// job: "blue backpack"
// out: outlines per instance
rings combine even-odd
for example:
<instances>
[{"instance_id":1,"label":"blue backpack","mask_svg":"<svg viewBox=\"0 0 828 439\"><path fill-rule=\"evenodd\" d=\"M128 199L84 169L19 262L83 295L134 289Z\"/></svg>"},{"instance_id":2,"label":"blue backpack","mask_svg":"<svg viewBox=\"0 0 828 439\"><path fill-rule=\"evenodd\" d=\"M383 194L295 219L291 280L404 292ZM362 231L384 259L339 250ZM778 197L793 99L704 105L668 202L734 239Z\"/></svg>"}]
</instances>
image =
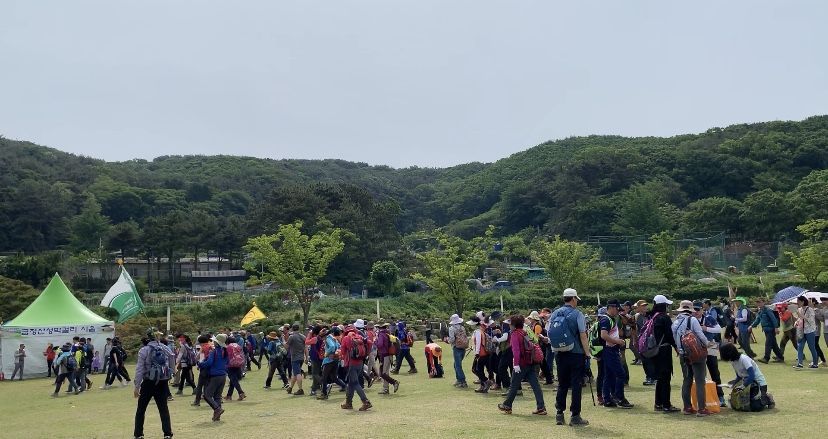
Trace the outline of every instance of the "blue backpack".
<instances>
[{"instance_id":1,"label":"blue backpack","mask_svg":"<svg viewBox=\"0 0 828 439\"><path fill-rule=\"evenodd\" d=\"M576 343L581 341L574 332L568 319L570 314L575 310L570 307L562 307L555 311L551 316L548 331L548 336L552 350L555 352L567 352L573 350Z\"/></svg>"},{"instance_id":2,"label":"blue backpack","mask_svg":"<svg viewBox=\"0 0 828 439\"><path fill-rule=\"evenodd\" d=\"M148 379L157 383L164 380L169 380L171 377L171 372L169 366L168 356L164 349L160 345L152 346L152 351L150 355L151 364L147 376Z\"/></svg>"},{"instance_id":3,"label":"blue backpack","mask_svg":"<svg viewBox=\"0 0 828 439\"><path fill-rule=\"evenodd\" d=\"M70 355L66 357L66 364L65 364L67 371L71 372L77 369L77 362L74 356L70 354Z\"/></svg>"}]
</instances>

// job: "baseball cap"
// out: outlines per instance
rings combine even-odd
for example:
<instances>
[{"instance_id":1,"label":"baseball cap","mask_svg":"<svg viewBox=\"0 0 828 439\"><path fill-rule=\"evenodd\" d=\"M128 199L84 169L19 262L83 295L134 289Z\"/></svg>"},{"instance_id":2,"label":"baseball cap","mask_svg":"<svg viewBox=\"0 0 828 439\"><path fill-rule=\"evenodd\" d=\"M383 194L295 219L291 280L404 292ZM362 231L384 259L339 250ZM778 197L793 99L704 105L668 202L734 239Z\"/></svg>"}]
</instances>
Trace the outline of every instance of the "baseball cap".
<instances>
[{"instance_id":1,"label":"baseball cap","mask_svg":"<svg viewBox=\"0 0 828 439\"><path fill-rule=\"evenodd\" d=\"M653 300L654 304L667 304L669 305L674 303L665 296L660 294L655 296L654 296Z\"/></svg>"},{"instance_id":2,"label":"baseball cap","mask_svg":"<svg viewBox=\"0 0 828 439\"><path fill-rule=\"evenodd\" d=\"M578 300L581 300L579 296L578 295L576 290L572 288L568 288L563 291L563 297L565 298L574 297Z\"/></svg>"}]
</instances>

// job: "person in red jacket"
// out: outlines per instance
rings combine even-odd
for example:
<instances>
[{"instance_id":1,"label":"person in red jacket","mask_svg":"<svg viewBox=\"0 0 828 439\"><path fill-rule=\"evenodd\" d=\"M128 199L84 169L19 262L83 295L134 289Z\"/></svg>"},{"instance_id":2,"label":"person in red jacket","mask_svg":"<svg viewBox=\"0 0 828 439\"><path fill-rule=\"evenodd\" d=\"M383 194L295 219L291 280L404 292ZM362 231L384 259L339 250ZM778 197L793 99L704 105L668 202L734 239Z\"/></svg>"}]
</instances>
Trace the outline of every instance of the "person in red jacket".
<instances>
[{"instance_id":1,"label":"person in red jacket","mask_svg":"<svg viewBox=\"0 0 828 439\"><path fill-rule=\"evenodd\" d=\"M355 391L363 403L358 411L366 411L373 406L366 396L362 387L359 382L359 378L363 372L363 368L366 360L371 350L371 342L360 335L352 326L345 328L341 343L341 349L344 366L347 370L347 382L346 401L341 406L342 409L353 409L352 401Z\"/></svg>"},{"instance_id":2,"label":"person in red jacket","mask_svg":"<svg viewBox=\"0 0 828 439\"><path fill-rule=\"evenodd\" d=\"M498 405L498 409L508 414L512 413L512 404L524 378L530 385L535 395L537 410L531 413L538 415L546 415L547 411L545 405L542 390L538 380L537 366L526 360L524 339L527 335L524 326L525 320L522 315L515 315L510 318L510 325L512 329L510 335L509 340L513 355L513 374L510 388L506 400L502 403Z\"/></svg>"}]
</instances>

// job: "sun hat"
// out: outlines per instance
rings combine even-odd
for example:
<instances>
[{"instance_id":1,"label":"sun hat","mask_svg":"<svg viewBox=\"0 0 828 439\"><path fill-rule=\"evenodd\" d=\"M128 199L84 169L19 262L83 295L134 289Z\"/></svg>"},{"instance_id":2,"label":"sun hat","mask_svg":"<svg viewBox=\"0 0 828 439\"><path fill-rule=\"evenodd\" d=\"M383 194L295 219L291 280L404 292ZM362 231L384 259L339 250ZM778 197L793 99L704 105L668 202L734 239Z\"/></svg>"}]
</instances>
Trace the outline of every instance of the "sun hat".
<instances>
[{"instance_id":1,"label":"sun hat","mask_svg":"<svg viewBox=\"0 0 828 439\"><path fill-rule=\"evenodd\" d=\"M654 304L667 304L669 305L674 303L665 296L660 294L655 296L654 296L653 300Z\"/></svg>"},{"instance_id":2,"label":"sun hat","mask_svg":"<svg viewBox=\"0 0 828 439\"><path fill-rule=\"evenodd\" d=\"M374 329L375 327L375 323L372 321L368 321L366 325L366 329Z\"/></svg>"},{"instance_id":3,"label":"sun hat","mask_svg":"<svg viewBox=\"0 0 828 439\"><path fill-rule=\"evenodd\" d=\"M733 299L735 301L740 301L745 305L747 304L747 300L743 297L741 296L739 296Z\"/></svg>"},{"instance_id":4,"label":"sun hat","mask_svg":"<svg viewBox=\"0 0 828 439\"><path fill-rule=\"evenodd\" d=\"M482 321L484 318L484 314L482 310L476 313L476 316Z\"/></svg>"},{"instance_id":5,"label":"sun hat","mask_svg":"<svg viewBox=\"0 0 828 439\"><path fill-rule=\"evenodd\" d=\"M779 310L784 310L788 308L788 303L782 302L784 303L780 303L776 304L776 309Z\"/></svg>"},{"instance_id":6,"label":"sun hat","mask_svg":"<svg viewBox=\"0 0 828 439\"><path fill-rule=\"evenodd\" d=\"M649 304L644 300L638 300L635 304L636 307L641 306L646 306Z\"/></svg>"},{"instance_id":7,"label":"sun hat","mask_svg":"<svg viewBox=\"0 0 828 439\"><path fill-rule=\"evenodd\" d=\"M480 324L480 323L479 319L475 316L471 320L464 322L468 325L471 326L476 326Z\"/></svg>"},{"instance_id":8,"label":"sun hat","mask_svg":"<svg viewBox=\"0 0 828 439\"><path fill-rule=\"evenodd\" d=\"M449 324L452 325L459 324L463 323L462 317L461 319L458 314L453 314L450 319Z\"/></svg>"},{"instance_id":9,"label":"sun hat","mask_svg":"<svg viewBox=\"0 0 828 439\"><path fill-rule=\"evenodd\" d=\"M362 329L365 327L365 323L363 319L358 319L354 322L353 327L357 329Z\"/></svg>"},{"instance_id":10,"label":"sun hat","mask_svg":"<svg viewBox=\"0 0 828 439\"><path fill-rule=\"evenodd\" d=\"M563 297L566 298L574 297L578 300L581 300L577 293L577 291L573 288L568 288L563 291Z\"/></svg>"},{"instance_id":11,"label":"sun hat","mask_svg":"<svg viewBox=\"0 0 828 439\"><path fill-rule=\"evenodd\" d=\"M529 314L528 318L536 321L540 320L539 313L535 310L534 310Z\"/></svg>"},{"instance_id":12,"label":"sun hat","mask_svg":"<svg viewBox=\"0 0 828 439\"><path fill-rule=\"evenodd\" d=\"M217 334L210 339L215 342L220 346L223 347L226 347L227 334Z\"/></svg>"},{"instance_id":13,"label":"sun hat","mask_svg":"<svg viewBox=\"0 0 828 439\"><path fill-rule=\"evenodd\" d=\"M275 332L271 332L265 337L272 340L278 339L279 337L279 335Z\"/></svg>"},{"instance_id":14,"label":"sun hat","mask_svg":"<svg viewBox=\"0 0 828 439\"><path fill-rule=\"evenodd\" d=\"M376 325L376 326L380 328L385 328L389 326L389 323L387 322L381 322Z\"/></svg>"},{"instance_id":15,"label":"sun hat","mask_svg":"<svg viewBox=\"0 0 828 439\"><path fill-rule=\"evenodd\" d=\"M676 310L679 312L690 312L694 311L693 308L693 302L688 300L684 300L680 302L680 307Z\"/></svg>"}]
</instances>

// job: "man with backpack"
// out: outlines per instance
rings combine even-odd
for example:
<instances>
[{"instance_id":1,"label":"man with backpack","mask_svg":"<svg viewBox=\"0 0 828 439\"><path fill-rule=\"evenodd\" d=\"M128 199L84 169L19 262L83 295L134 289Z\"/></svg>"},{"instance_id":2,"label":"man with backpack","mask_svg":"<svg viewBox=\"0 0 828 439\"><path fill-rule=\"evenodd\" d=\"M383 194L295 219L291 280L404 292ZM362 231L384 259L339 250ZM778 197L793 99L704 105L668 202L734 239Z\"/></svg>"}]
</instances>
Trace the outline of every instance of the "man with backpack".
<instances>
[{"instance_id":1,"label":"man with backpack","mask_svg":"<svg viewBox=\"0 0 828 439\"><path fill-rule=\"evenodd\" d=\"M770 308L766 307L763 299L760 298L755 301L758 309L757 315L750 327L750 331L754 328L760 325L765 335L765 348L764 357L755 361L766 364L771 360L771 351L779 359L784 361L784 355L779 347L777 343L776 336L780 331L780 326L779 321L774 313Z\"/></svg>"},{"instance_id":2,"label":"man with backpack","mask_svg":"<svg viewBox=\"0 0 828 439\"><path fill-rule=\"evenodd\" d=\"M380 365L380 376L383 381L383 390L378 393L384 395L389 394L389 386L393 386L395 394L397 392L400 382L390 377L389 372L391 368L391 361L396 352L397 347L391 343L391 335L389 329L389 323L385 322L381 322L377 325L380 329L376 338L376 349L377 359Z\"/></svg>"},{"instance_id":3,"label":"man with backpack","mask_svg":"<svg viewBox=\"0 0 828 439\"><path fill-rule=\"evenodd\" d=\"M723 390L720 385L722 384L718 361L719 344L714 341L715 335L721 333L722 328L717 320L712 315L704 313L703 302L693 302L694 316L699 320L702 330L708 341L708 345L706 363L710 378L713 382L717 384L717 395L719 398L720 407L726 407Z\"/></svg>"},{"instance_id":4,"label":"man with backpack","mask_svg":"<svg viewBox=\"0 0 828 439\"><path fill-rule=\"evenodd\" d=\"M135 416L134 437L143 439L143 432L146 408L149 404L150 400L154 400L158 409L165 439L173 437L168 406L169 382L172 376L175 365L175 358L172 352L164 342L164 332L150 330L146 336L152 340L139 350L136 371L134 397L139 399Z\"/></svg>"},{"instance_id":5,"label":"man with backpack","mask_svg":"<svg viewBox=\"0 0 828 439\"><path fill-rule=\"evenodd\" d=\"M461 365L469 345L469 341L468 336L463 325L463 319L457 314L453 314L450 319L449 324L449 334L445 342L452 346L453 362L455 372L456 380L454 387L463 388L468 387L466 381L465 375Z\"/></svg>"},{"instance_id":6,"label":"man with backpack","mask_svg":"<svg viewBox=\"0 0 828 439\"><path fill-rule=\"evenodd\" d=\"M556 425L563 425L565 421L564 414L568 392L572 391L570 426L584 426L589 424L587 420L581 417L581 400L586 361L590 359L589 349L584 315L577 309L579 300L576 289L568 288L563 291L564 305L551 313L547 332L552 348L556 353L557 372L559 383L559 388L556 398Z\"/></svg>"},{"instance_id":7,"label":"man with backpack","mask_svg":"<svg viewBox=\"0 0 828 439\"><path fill-rule=\"evenodd\" d=\"M267 355L269 366L268 374L264 388L270 390L273 377L277 370L283 383L283 388L287 388L289 386L286 374L282 366L283 360L287 352L285 347L283 345L280 336L275 332L270 332L265 338L266 342L263 341Z\"/></svg>"},{"instance_id":8,"label":"man with backpack","mask_svg":"<svg viewBox=\"0 0 828 439\"><path fill-rule=\"evenodd\" d=\"M738 333L738 343L743 352L751 358L755 358L757 356L751 348L750 344L751 340L750 326L753 322L750 311L746 305L746 299L740 296L735 298L733 302L741 302L738 306L735 320Z\"/></svg>"},{"instance_id":9,"label":"man with backpack","mask_svg":"<svg viewBox=\"0 0 828 439\"><path fill-rule=\"evenodd\" d=\"M371 408L372 404L365 395L363 388L360 384L359 379L363 372L364 364L371 349L371 342L358 333L355 328L350 326L345 329L341 344L341 349L344 365L347 370L347 382L346 401L341 406L342 409L353 409L352 401L355 392L360 397L362 404L358 411L365 411Z\"/></svg>"},{"instance_id":10,"label":"man with backpack","mask_svg":"<svg viewBox=\"0 0 828 439\"><path fill-rule=\"evenodd\" d=\"M621 363L621 347L626 343L621 337L619 331L618 317L622 306L617 299L610 299L607 304L607 316L598 322L598 328L603 349L601 354L604 370L603 393L604 407L611 408L617 407L627 409L634 407L624 396L625 373Z\"/></svg>"},{"instance_id":11,"label":"man with backpack","mask_svg":"<svg viewBox=\"0 0 828 439\"><path fill-rule=\"evenodd\" d=\"M244 330L240 331L240 335L245 338L245 350L247 358L246 365L246 371L251 371L251 363L256 364L259 371L261 368L261 362L256 360L255 355L258 350L258 341L256 337L253 333Z\"/></svg>"},{"instance_id":12,"label":"man with backpack","mask_svg":"<svg viewBox=\"0 0 828 439\"><path fill-rule=\"evenodd\" d=\"M73 376L74 372L77 367L77 364L74 355L71 351L72 347L71 343L66 343L61 349L61 353L56 357L55 362L57 366L57 376L55 390L52 396L54 397L58 397L63 381L68 379L68 389L67 393L73 393L73 388L76 395L78 392L78 388Z\"/></svg>"},{"instance_id":13,"label":"man with backpack","mask_svg":"<svg viewBox=\"0 0 828 439\"><path fill-rule=\"evenodd\" d=\"M399 340L400 344L400 349L397 354L395 370L391 374L398 374L400 369L402 366L402 359L406 360L410 368L408 372L410 374L416 374L417 372L415 360L411 354L410 350L413 345L413 338L407 329L405 323L402 321L398 321L397 324L396 336Z\"/></svg>"}]
</instances>

